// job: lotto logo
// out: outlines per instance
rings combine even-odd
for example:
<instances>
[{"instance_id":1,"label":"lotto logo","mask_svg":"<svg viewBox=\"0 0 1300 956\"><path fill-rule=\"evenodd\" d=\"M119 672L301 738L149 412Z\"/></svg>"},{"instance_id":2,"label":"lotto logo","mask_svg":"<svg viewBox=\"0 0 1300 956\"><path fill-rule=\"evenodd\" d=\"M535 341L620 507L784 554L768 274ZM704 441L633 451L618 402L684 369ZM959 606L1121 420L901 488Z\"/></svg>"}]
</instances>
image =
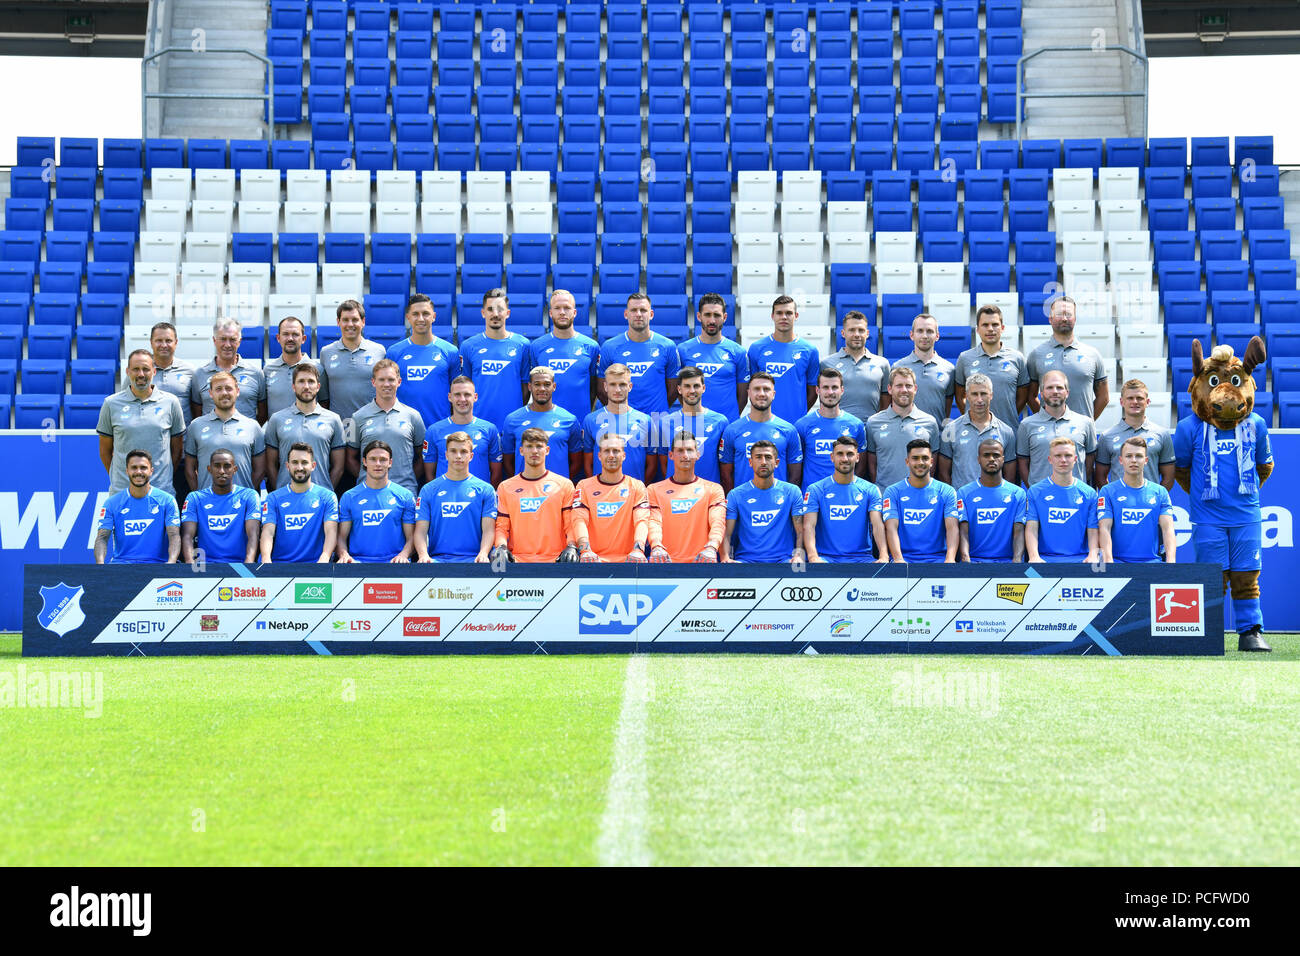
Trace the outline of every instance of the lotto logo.
<instances>
[{"instance_id":1,"label":"lotto logo","mask_svg":"<svg viewBox=\"0 0 1300 956\"><path fill-rule=\"evenodd\" d=\"M531 514L539 511L545 499L544 497L526 497L520 499L520 510L521 514Z\"/></svg>"},{"instance_id":2,"label":"lotto logo","mask_svg":"<svg viewBox=\"0 0 1300 956\"><path fill-rule=\"evenodd\" d=\"M300 530L306 527L311 517L311 514L287 514L283 516L284 529L290 531Z\"/></svg>"},{"instance_id":3,"label":"lotto logo","mask_svg":"<svg viewBox=\"0 0 1300 956\"><path fill-rule=\"evenodd\" d=\"M769 527L780 512L774 508L773 510L757 511L751 513L751 526L755 528Z\"/></svg>"},{"instance_id":4,"label":"lotto logo","mask_svg":"<svg viewBox=\"0 0 1300 956\"><path fill-rule=\"evenodd\" d=\"M829 511L829 516L830 520L846 520L855 513L859 506L855 504L851 505L831 505Z\"/></svg>"},{"instance_id":5,"label":"lotto logo","mask_svg":"<svg viewBox=\"0 0 1300 956\"><path fill-rule=\"evenodd\" d=\"M1147 515L1146 510L1126 508L1121 510L1121 523L1125 525L1136 525L1141 523Z\"/></svg>"},{"instance_id":6,"label":"lotto logo","mask_svg":"<svg viewBox=\"0 0 1300 956\"><path fill-rule=\"evenodd\" d=\"M433 366L422 365L420 366L412 365L407 367L403 376L407 383L422 382L433 370Z\"/></svg>"},{"instance_id":7,"label":"lotto logo","mask_svg":"<svg viewBox=\"0 0 1300 956\"><path fill-rule=\"evenodd\" d=\"M775 378L779 378L793 368L793 363L785 362L767 362L764 370Z\"/></svg>"},{"instance_id":8,"label":"lotto logo","mask_svg":"<svg viewBox=\"0 0 1300 956\"><path fill-rule=\"evenodd\" d=\"M235 515L208 515L207 520L208 530L215 532L225 531L232 523L235 519Z\"/></svg>"},{"instance_id":9,"label":"lotto logo","mask_svg":"<svg viewBox=\"0 0 1300 956\"><path fill-rule=\"evenodd\" d=\"M444 518L454 518L459 516L465 509L468 505L468 502L441 502L441 516Z\"/></svg>"},{"instance_id":10,"label":"lotto logo","mask_svg":"<svg viewBox=\"0 0 1300 956\"><path fill-rule=\"evenodd\" d=\"M652 367L652 363L648 361L634 362L628 362L626 363L634 377L639 377L643 375Z\"/></svg>"},{"instance_id":11,"label":"lotto logo","mask_svg":"<svg viewBox=\"0 0 1300 956\"><path fill-rule=\"evenodd\" d=\"M388 514L386 510L364 510L362 513L362 527L377 527L382 525Z\"/></svg>"},{"instance_id":12,"label":"lotto logo","mask_svg":"<svg viewBox=\"0 0 1300 956\"><path fill-rule=\"evenodd\" d=\"M616 515L622 506L623 502L619 501L614 501L610 502L598 502L596 505L596 517L612 517Z\"/></svg>"},{"instance_id":13,"label":"lotto logo","mask_svg":"<svg viewBox=\"0 0 1300 956\"><path fill-rule=\"evenodd\" d=\"M902 511L902 520L905 525L919 525L925 522L928 516L928 512L922 509L912 509L904 508Z\"/></svg>"},{"instance_id":14,"label":"lotto logo","mask_svg":"<svg viewBox=\"0 0 1300 956\"><path fill-rule=\"evenodd\" d=\"M150 518L148 519L134 519L124 521L123 528L125 536L138 536L144 534L152 523L154 519Z\"/></svg>"},{"instance_id":15,"label":"lotto logo","mask_svg":"<svg viewBox=\"0 0 1300 956\"><path fill-rule=\"evenodd\" d=\"M975 515L977 524L991 524L996 522L1004 512L1005 509L999 508L977 508Z\"/></svg>"},{"instance_id":16,"label":"lotto logo","mask_svg":"<svg viewBox=\"0 0 1300 956\"><path fill-rule=\"evenodd\" d=\"M670 505L670 512L673 514L685 514L689 512L696 502L692 499L673 499Z\"/></svg>"},{"instance_id":17,"label":"lotto logo","mask_svg":"<svg viewBox=\"0 0 1300 956\"><path fill-rule=\"evenodd\" d=\"M813 453L817 455L830 455L835 441L835 438L826 438L822 439L814 439Z\"/></svg>"},{"instance_id":18,"label":"lotto logo","mask_svg":"<svg viewBox=\"0 0 1300 956\"><path fill-rule=\"evenodd\" d=\"M1063 524L1068 522L1077 513L1075 509L1053 507L1048 509L1048 523L1053 524Z\"/></svg>"}]
</instances>

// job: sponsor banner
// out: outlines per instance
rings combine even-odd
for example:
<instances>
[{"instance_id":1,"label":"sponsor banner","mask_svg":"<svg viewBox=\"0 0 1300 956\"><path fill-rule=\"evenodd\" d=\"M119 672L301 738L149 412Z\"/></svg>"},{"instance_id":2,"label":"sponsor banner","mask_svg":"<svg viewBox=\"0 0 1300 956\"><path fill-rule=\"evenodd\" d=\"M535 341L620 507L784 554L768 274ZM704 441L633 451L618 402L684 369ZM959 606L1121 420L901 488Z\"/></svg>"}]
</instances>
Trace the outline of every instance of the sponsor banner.
<instances>
[{"instance_id":1,"label":"sponsor banner","mask_svg":"<svg viewBox=\"0 0 1300 956\"><path fill-rule=\"evenodd\" d=\"M704 582L697 582L698 593L691 600L688 606L690 610L710 611L721 609L738 609L747 610L752 608L784 579L776 578L751 578L731 580L720 578Z\"/></svg>"},{"instance_id":2,"label":"sponsor banner","mask_svg":"<svg viewBox=\"0 0 1300 956\"><path fill-rule=\"evenodd\" d=\"M861 610L890 610L901 602L911 586L911 582L906 579L880 577L865 580L854 578L841 587L828 604L829 609L856 611Z\"/></svg>"},{"instance_id":3,"label":"sponsor banner","mask_svg":"<svg viewBox=\"0 0 1300 956\"><path fill-rule=\"evenodd\" d=\"M726 638L746 616L746 612L742 610L719 610L699 611L687 609L672 616L665 627L654 640L661 642L682 641L687 642L710 641L720 641Z\"/></svg>"},{"instance_id":4,"label":"sponsor banner","mask_svg":"<svg viewBox=\"0 0 1300 956\"><path fill-rule=\"evenodd\" d=\"M271 607L315 608L326 607L333 607L351 582L339 582L338 591L333 580L323 580L320 576L294 579L290 588L285 589L270 603Z\"/></svg>"},{"instance_id":5,"label":"sponsor banner","mask_svg":"<svg viewBox=\"0 0 1300 956\"><path fill-rule=\"evenodd\" d=\"M821 577L813 578L804 573L783 579L775 584L757 606L759 610L785 610L796 608L802 611L818 610L824 607L839 590L840 581Z\"/></svg>"},{"instance_id":6,"label":"sponsor banner","mask_svg":"<svg viewBox=\"0 0 1300 956\"><path fill-rule=\"evenodd\" d=\"M1045 608L1036 610L1024 618L1006 637L1005 641L1063 642L1074 641L1097 616L1093 611Z\"/></svg>"},{"instance_id":7,"label":"sponsor banner","mask_svg":"<svg viewBox=\"0 0 1300 956\"><path fill-rule=\"evenodd\" d=\"M250 608L227 608L219 610L207 610L199 608L180 618L178 624L166 636L167 644L194 643L200 644L233 642L241 632L251 624L260 612Z\"/></svg>"},{"instance_id":8,"label":"sponsor banner","mask_svg":"<svg viewBox=\"0 0 1300 956\"><path fill-rule=\"evenodd\" d=\"M981 588L966 605L968 609L1011 611L1018 609L1028 611L1038 606L1041 601L1057 587L1061 579L1054 577L998 577L984 582Z\"/></svg>"},{"instance_id":9,"label":"sponsor banner","mask_svg":"<svg viewBox=\"0 0 1300 956\"><path fill-rule=\"evenodd\" d=\"M458 609L463 612L480 604L497 590L497 578L435 578L422 588L416 590L406 606L408 610L417 611L431 610Z\"/></svg>"},{"instance_id":10,"label":"sponsor banner","mask_svg":"<svg viewBox=\"0 0 1300 956\"><path fill-rule=\"evenodd\" d=\"M492 608L487 610L471 612L455 628L448 631L443 639L448 642L475 642L498 643L512 642L520 640L535 612L527 611L504 610Z\"/></svg>"},{"instance_id":11,"label":"sponsor banner","mask_svg":"<svg viewBox=\"0 0 1300 956\"><path fill-rule=\"evenodd\" d=\"M248 578L244 577L224 577L196 604L199 609L228 610L235 608L259 610L265 608L275 600L279 600L281 593L289 589L293 578L267 577Z\"/></svg>"},{"instance_id":12,"label":"sponsor banner","mask_svg":"<svg viewBox=\"0 0 1300 956\"><path fill-rule=\"evenodd\" d=\"M750 615L733 629L727 640L731 642L791 642L799 638L811 621L812 609L808 611L781 611Z\"/></svg>"},{"instance_id":13,"label":"sponsor banner","mask_svg":"<svg viewBox=\"0 0 1300 956\"><path fill-rule=\"evenodd\" d=\"M956 614L946 627L936 635L936 642L952 641L977 642L1002 642L1025 616L1025 612L1015 611L988 611L974 610L968 607Z\"/></svg>"},{"instance_id":14,"label":"sponsor banner","mask_svg":"<svg viewBox=\"0 0 1300 956\"><path fill-rule=\"evenodd\" d=\"M429 582L425 579L386 577L368 577L351 589L336 602L337 609L362 610L372 610L386 608L396 610L404 605L408 597L420 592Z\"/></svg>"},{"instance_id":15,"label":"sponsor banner","mask_svg":"<svg viewBox=\"0 0 1300 956\"><path fill-rule=\"evenodd\" d=\"M957 612L940 610L911 610L903 608L898 608L886 613L877 625L868 634L866 640L877 642L932 643L955 616Z\"/></svg>"},{"instance_id":16,"label":"sponsor banner","mask_svg":"<svg viewBox=\"0 0 1300 956\"><path fill-rule=\"evenodd\" d=\"M161 642L181 621L186 615L173 611L126 610L116 615L93 639L97 643L115 643L136 644L150 642Z\"/></svg>"},{"instance_id":17,"label":"sponsor banner","mask_svg":"<svg viewBox=\"0 0 1300 956\"><path fill-rule=\"evenodd\" d=\"M215 583L209 580L191 580L187 583L175 576L163 578L155 578L139 591L127 606L127 610L189 610L199 606L200 601L208 596Z\"/></svg>"},{"instance_id":18,"label":"sponsor banner","mask_svg":"<svg viewBox=\"0 0 1300 956\"><path fill-rule=\"evenodd\" d=\"M562 591L569 582L565 580L535 579L522 581L510 578L503 578L495 581L495 585L480 603L480 607L507 610L542 609Z\"/></svg>"},{"instance_id":19,"label":"sponsor banner","mask_svg":"<svg viewBox=\"0 0 1300 956\"><path fill-rule=\"evenodd\" d=\"M844 643L864 641L871 632L889 612L864 608L858 608L850 611L825 611L818 613L800 635L800 641L806 640L820 646L824 643Z\"/></svg>"},{"instance_id":20,"label":"sponsor banner","mask_svg":"<svg viewBox=\"0 0 1300 956\"><path fill-rule=\"evenodd\" d=\"M976 592L980 590L983 582L977 579L961 579L947 578L941 579L923 578L908 591L904 605L908 610L919 611L959 609L966 606Z\"/></svg>"},{"instance_id":21,"label":"sponsor banner","mask_svg":"<svg viewBox=\"0 0 1300 956\"><path fill-rule=\"evenodd\" d=\"M254 620L239 633L235 640L265 642L306 640L315 628L330 611L318 608L314 609L304 607L291 609L267 609L257 614Z\"/></svg>"},{"instance_id":22,"label":"sponsor banner","mask_svg":"<svg viewBox=\"0 0 1300 956\"><path fill-rule=\"evenodd\" d=\"M1153 636L1181 636L1196 637L1203 636L1205 632L1204 589L1202 585L1185 585L1153 584L1149 586L1151 631Z\"/></svg>"},{"instance_id":23,"label":"sponsor banner","mask_svg":"<svg viewBox=\"0 0 1300 956\"><path fill-rule=\"evenodd\" d=\"M377 637L397 615L397 610L367 610L340 607L322 616L310 634L311 638L318 641L373 642Z\"/></svg>"},{"instance_id":24,"label":"sponsor banner","mask_svg":"<svg viewBox=\"0 0 1300 956\"><path fill-rule=\"evenodd\" d=\"M1105 607L1124 589L1130 579L1126 577L1116 577L1097 575L1095 580L1073 578L1060 580L1034 608L1038 611L1064 609L1099 609ZM1117 566L1117 571L1125 566Z\"/></svg>"}]
</instances>

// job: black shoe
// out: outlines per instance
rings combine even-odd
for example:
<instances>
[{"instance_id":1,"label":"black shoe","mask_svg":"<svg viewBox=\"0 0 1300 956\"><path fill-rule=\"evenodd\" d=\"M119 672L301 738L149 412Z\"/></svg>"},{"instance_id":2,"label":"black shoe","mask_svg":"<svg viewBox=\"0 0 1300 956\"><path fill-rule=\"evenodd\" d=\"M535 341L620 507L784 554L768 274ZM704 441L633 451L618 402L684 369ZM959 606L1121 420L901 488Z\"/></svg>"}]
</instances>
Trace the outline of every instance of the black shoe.
<instances>
[{"instance_id":1,"label":"black shoe","mask_svg":"<svg viewBox=\"0 0 1300 956\"><path fill-rule=\"evenodd\" d=\"M1238 650L1242 652L1271 652L1273 648L1263 639L1262 630L1261 626L1255 626L1240 634Z\"/></svg>"}]
</instances>

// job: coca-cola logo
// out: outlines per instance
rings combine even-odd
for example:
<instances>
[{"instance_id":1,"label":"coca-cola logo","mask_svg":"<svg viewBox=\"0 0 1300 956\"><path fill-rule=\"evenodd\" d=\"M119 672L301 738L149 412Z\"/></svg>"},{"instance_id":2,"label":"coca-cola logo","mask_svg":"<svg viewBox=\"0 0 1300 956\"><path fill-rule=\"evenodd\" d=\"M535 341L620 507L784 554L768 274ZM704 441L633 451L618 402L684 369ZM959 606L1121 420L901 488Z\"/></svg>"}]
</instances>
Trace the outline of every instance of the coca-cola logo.
<instances>
[{"instance_id":1,"label":"coca-cola logo","mask_svg":"<svg viewBox=\"0 0 1300 956\"><path fill-rule=\"evenodd\" d=\"M403 636L434 637L440 636L440 617L434 616L403 616Z\"/></svg>"}]
</instances>

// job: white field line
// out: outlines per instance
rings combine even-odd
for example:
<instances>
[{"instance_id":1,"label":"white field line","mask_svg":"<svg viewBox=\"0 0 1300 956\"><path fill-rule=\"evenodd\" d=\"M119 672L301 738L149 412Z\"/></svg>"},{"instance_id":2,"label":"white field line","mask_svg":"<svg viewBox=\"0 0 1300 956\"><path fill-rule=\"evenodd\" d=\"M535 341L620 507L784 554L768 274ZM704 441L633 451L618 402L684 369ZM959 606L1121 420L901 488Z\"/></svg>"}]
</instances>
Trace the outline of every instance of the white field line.
<instances>
[{"instance_id":1,"label":"white field line","mask_svg":"<svg viewBox=\"0 0 1300 956\"><path fill-rule=\"evenodd\" d=\"M606 866L648 866L651 862L647 836L649 799L646 760L647 717L649 690L647 655L633 654L628 657L621 710L614 745L613 764L604 812L601 821L597 847L599 864Z\"/></svg>"}]
</instances>

